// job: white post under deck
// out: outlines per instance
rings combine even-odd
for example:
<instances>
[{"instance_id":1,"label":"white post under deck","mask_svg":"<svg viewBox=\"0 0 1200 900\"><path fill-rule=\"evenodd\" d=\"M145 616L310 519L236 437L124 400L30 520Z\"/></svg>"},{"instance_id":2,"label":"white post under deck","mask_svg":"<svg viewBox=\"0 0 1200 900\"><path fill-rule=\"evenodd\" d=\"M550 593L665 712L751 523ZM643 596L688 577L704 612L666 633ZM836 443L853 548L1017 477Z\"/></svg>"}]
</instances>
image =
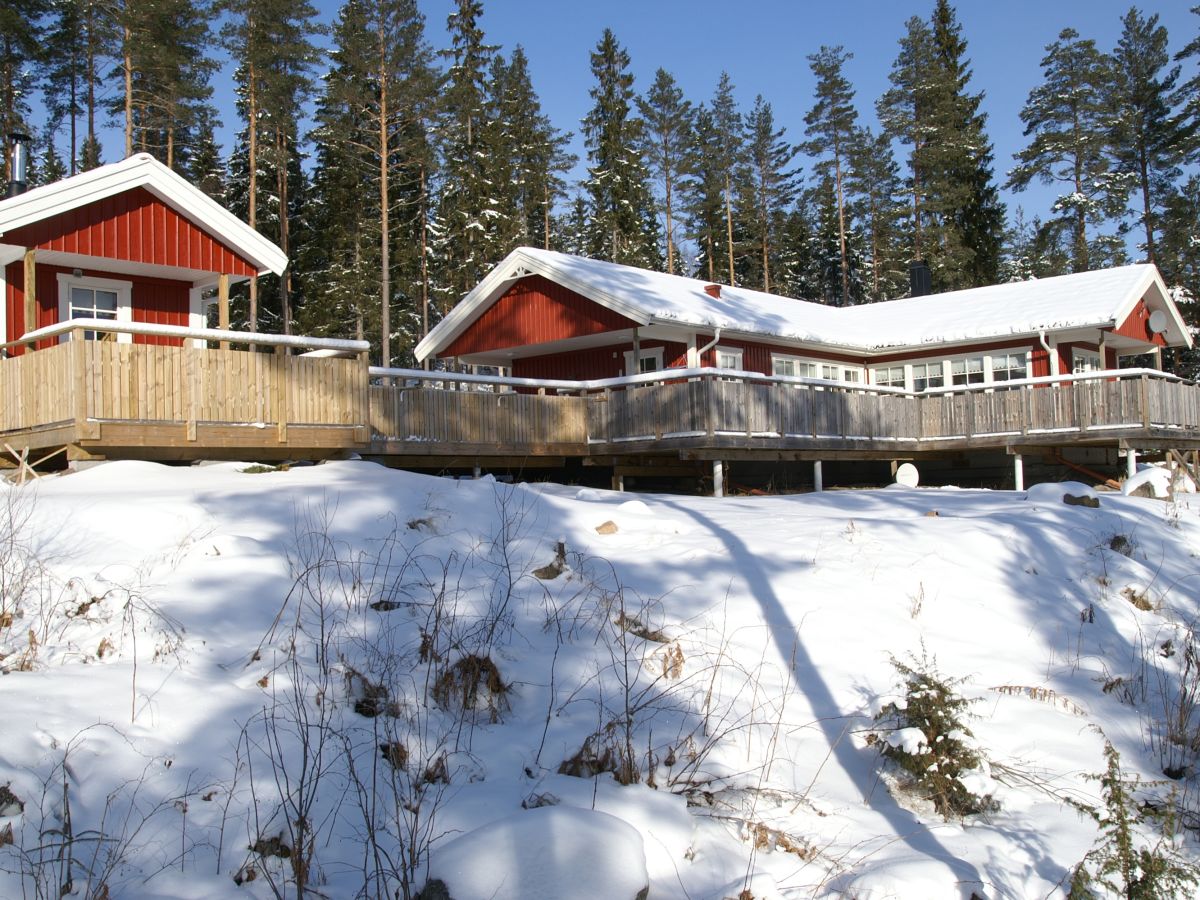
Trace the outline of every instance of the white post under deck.
<instances>
[{"instance_id":1,"label":"white post under deck","mask_svg":"<svg viewBox=\"0 0 1200 900\"><path fill-rule=\"evenodd\" d=\"M1014 481L1014 491L1025 491L1024 477L1023 460L1022 455L1018 453L1013 455Z\"/></svg>"},{"instance_id":2,"label":"white post under deck","mask_svg":"<svg viewBox=\"0 0 1200 900\"><path fill-rule=\"evenodd\" d=\"M824 491L823 482L822 460L816 460L813 464L813 491L818 492Z\"/></svg>"},{"instance_id":3,"label":"white post under deck","mask_svg":"<svg viewBox=\"0 0 1200 900\"><path fill-rule=\"evenodd\" d=\"M1137 472L1137 451L1130 447L1126 452L1126 478L1133 478Z\"/></svg>"},{"instance_id":4,"label":"white post under deck","mask_svg":"<svg viewBox=\"0 0 1200 900\"><path fill-rule=\"evenodd\" d=\"M722 460L713 460L712 466L713 480L713 497L720 498L724 496L724 465Z\"/></svg>"}]
</instances>

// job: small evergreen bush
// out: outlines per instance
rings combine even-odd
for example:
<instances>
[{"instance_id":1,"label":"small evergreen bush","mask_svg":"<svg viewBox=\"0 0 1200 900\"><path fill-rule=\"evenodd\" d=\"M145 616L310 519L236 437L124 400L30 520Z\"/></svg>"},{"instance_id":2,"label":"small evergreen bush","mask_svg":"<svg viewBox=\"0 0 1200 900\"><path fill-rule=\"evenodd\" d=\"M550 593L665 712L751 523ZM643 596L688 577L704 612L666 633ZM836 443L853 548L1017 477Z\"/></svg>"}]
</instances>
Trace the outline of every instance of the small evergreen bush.
<instances>
[{"instance_id":1,"label":"small evergreen bush","mask_svg":"<svg viewBox=\"0 0 1200 900\"><path fill-rule=\"evenodd\" d=\"M883 727L876 740L882 755L897 764L909 777L914 788L933 803L937 812L946 818L984 812L996 807L991 797L974 794L963 782L962 777L983 767L983 758L975 747L972 734L966 724L971 702L956 691L965 679L949 679L938 672L935 660L928 658L923 647L920 658L912 657L910 664L892 658L892 664L903 681L906 695L903 702L894 701L885 705L876 716L876 724Z\"/></svg>"},{"instance_id":2,"label":"small evergreen bush","mask_svg":"<svg viewBox=\"0 0 1200 900\"><path fill-rule=\"evenodd\" d=\"M1072 873L1068 900L1088 900L1108 896L1115 896L1131 900L1166 900L1170 898L1194 896L1200 877L1197 867L1180 856L1171 840L1174 829L1173 802L1166 805L1164 812L1150 811L1138 805L1133 793L1140 784L1139 778L1126 778L1121 769L1119 752L1106 740L1105 745L1106 771L1101 775L1089 776L1100 782L1104 805L1102 810L1087 810L1100 825L1100 833L1094 847ZM1150 820L1157 834L1152 844L1137 826Z\"/></svg>"}]
</instances>

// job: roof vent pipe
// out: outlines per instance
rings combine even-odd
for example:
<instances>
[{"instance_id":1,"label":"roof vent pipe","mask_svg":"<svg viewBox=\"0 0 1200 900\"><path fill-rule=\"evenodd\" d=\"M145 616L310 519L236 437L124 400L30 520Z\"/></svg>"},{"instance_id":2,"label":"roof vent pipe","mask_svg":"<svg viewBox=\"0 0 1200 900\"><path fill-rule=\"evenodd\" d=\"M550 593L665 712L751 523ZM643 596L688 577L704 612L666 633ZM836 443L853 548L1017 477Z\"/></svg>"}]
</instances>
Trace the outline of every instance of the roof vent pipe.
<instances>
[{"instance_id":1,"label":"roof vent pipe","mask_svg":"<svg viewBox=\"0 0 1200 900\"><path fill-rule=\"evenodd\" d=\"M14 132L8 135L10 147L10 179L7 191L7 197L14 197L26 191L28 172L30 139L28 135Z\"/></svg>"},{"instance_id":2,"label":"roof vent pipe","mask_svg":"<svg viewBox=\"0 0 1200 900\"><path fill-rule=\"evenodd\" d=\"M910 297L928 296L932 291L932 279L930 267L922 260L914 260L910 265Z\"/></svg>"}]
</instances>

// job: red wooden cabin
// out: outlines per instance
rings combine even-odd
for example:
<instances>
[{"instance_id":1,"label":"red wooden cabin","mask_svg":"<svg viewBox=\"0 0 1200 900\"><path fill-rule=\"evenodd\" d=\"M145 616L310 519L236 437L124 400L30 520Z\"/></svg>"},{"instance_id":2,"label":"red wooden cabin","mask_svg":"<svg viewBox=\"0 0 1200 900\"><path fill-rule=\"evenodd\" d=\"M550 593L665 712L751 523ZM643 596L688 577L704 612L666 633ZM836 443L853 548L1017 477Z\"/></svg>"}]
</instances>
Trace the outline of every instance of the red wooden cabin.
<instances>
[{"instance_id":1,"label":"red wooden cabin","mask_svg":"<svg viewBox=\"0 0 1200 900\"><path fill-rule=\"evenodd\" d=\"M258 274L282 274L288 260L280 249L151 156L140 155L0 200L0 331L6 344L28 332L75 317L168 325L205 327L208 304L227 299L229 285ZM117 340L178 345L181 338L122 334ZM18 356L25 348L13 345L8 353Z\"/></svg>"},{"instance_id":2,"label":"red wooden cabin","mask_svg":"<svg viewBox=\"0 0 1200 900\"><path fill-rule=\"evenodd\" d=\"M1191 336L1154 265L1139 265L844 308L833 307L547 251L521 247L494 269L417 347L418 359L455 357L464 363L508 368L515 377L594 379L672 368L704 366L774 375L803 376L920 390L1117 368L1120 357L1191 345Z\"/></svg>"}]
</instances>

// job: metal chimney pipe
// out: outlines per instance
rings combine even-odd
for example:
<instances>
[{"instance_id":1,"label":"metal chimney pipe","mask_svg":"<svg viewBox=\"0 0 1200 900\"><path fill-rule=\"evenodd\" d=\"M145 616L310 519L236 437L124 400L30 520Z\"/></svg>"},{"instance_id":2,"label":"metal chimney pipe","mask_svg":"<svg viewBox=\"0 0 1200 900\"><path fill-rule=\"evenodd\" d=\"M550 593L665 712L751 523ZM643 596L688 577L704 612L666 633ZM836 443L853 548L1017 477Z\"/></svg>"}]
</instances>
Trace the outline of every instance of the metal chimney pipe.
<instances>
[{"instance_id":1,"label":"metal chimney pipe","mask_svg":"<svg viewBox=\"0 0 1200 900\"><path fill-rule=\"evenodd\" d=\"M30 150L30 136L15 132L8 135L10 146L10 171L11 175L6 196L10 198L25 192L28 186L27 182Z\"/></svg>"},{"instance_id":2,"label":"metal chimney pipe","mask_svg":"<svg viewBox=\"0 0 1200 900\"><path fill-rule=\"evenodd\" d=\"M910 265L910 297L928 296L932 290L932 277L930 267L922 260L914 260Z\"/></svg>"}]
</instances>

